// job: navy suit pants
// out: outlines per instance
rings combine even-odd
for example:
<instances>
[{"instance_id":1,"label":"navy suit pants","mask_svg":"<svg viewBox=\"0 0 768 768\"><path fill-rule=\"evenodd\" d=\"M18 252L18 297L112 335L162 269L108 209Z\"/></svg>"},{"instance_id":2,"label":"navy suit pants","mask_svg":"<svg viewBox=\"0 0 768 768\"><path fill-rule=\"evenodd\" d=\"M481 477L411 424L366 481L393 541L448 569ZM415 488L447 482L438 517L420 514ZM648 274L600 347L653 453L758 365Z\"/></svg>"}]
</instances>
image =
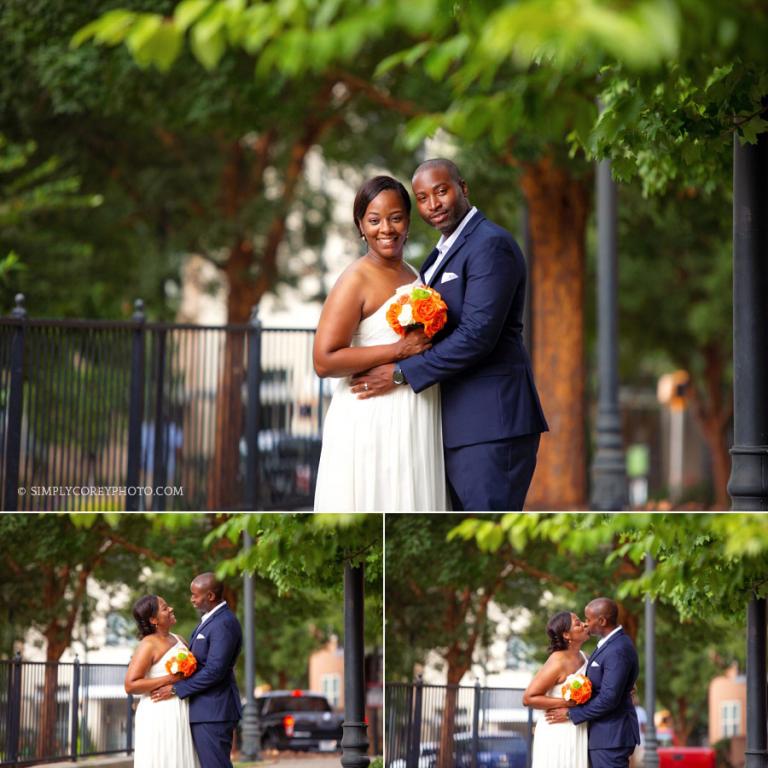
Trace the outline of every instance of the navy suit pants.
<instances>
[{"instance_id":1,"label":"navy suit pants","mask_svg":"<svg viewBox=\"0 0 768 768\"><path fill-rule=\"evenodd\" d=\"M590 768L628 768L631 755L636 747L621 747L609 749L589 749L588 751Z\"/></svg>"},{"instance_id":2,"label":"navy suit pants","mask_svg":"<svg viewBox=\"0 0 768 768\"><path fill-rule=\"evenodd\" d=\"M496 441L444 449L446 472L454 511L517 511L522 510L535 468L540 435L537 433Z\"/></svg>"},{"instance_id":3,"label":"navy suit pants","mask_svg":"<svg viewBox=\"0 0 768 768\"><path fill-rule=\"evenodd\" d=\"M230 758L233 742L233 736L236 722L203 722L199 723L191 723L192 739L197 753L201 768L233 768Z\"/></svg>"}]
</instances>

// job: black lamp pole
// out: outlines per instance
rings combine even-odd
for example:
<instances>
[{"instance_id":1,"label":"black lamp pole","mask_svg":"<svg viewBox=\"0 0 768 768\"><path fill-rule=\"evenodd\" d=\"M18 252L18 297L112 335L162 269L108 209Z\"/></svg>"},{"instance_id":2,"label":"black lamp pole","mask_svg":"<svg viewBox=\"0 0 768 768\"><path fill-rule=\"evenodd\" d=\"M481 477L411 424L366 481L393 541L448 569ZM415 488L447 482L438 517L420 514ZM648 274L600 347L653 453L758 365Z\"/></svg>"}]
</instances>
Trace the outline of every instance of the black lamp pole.
<instances>
[{"instance_id":1,"label":"black lamp pole","mask_svg":"<svg viewBox=\"0 0 768 768\"><path fill-rule=\"evenodd\" d=\"M728 488L734 511L768 511L768 133L761 133L755 145L741 145L738 136L734 136L733 163L733 260L734 408L734 444L731 449L732 467Z\"/></svg>"}]
</instances>

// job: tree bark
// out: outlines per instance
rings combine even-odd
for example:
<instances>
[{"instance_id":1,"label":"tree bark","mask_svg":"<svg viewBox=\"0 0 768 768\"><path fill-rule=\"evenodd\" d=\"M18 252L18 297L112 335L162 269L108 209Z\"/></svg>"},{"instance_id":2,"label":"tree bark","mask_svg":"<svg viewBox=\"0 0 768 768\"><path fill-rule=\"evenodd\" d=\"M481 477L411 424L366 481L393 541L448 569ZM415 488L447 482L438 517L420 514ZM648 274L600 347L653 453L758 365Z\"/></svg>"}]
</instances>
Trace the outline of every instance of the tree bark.
<instances>
[{"instance_id":1,"label":"tree bark","mask_svg":"<svg viewBox=\"0 0 768 768\"><path fill-rule=\"evenodd\" d=\"M536 471L526 504L533 509L577 509L586 507L587 499L584 333L585 257L585 236L589 205L588 186L546 155L535 162L523 164L521 182L528 206L530 229L535 256L531 273L532 331L532 359L536 382L550 430L542 436Z\"/></svg>"},{"instance_id":2,"label":"tree bark","mask_svg":"<svg viewBox=\"0 0 768 768\"><path fill-rule=\"evenodd\" d=\"M719 348L713 342L704 348L705 368L701 380L692 377L691 399L692 403L692 414L700 426L711 455L714 492L714 508L725 510L730 508L730 502L727 487L731 469L728 433L733 413L732 398L723 397L725 372L725 362Z\"/></svg>"}]
</instances>

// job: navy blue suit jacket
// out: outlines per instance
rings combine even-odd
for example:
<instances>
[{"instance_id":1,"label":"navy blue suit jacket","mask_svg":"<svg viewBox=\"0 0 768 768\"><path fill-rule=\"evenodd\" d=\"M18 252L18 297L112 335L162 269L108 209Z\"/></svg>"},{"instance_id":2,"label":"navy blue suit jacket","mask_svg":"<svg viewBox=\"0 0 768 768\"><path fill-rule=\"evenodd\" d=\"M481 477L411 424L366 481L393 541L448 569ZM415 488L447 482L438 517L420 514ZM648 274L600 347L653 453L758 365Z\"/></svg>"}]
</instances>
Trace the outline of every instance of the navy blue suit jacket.
<instances>
[{"instance_id":1,"label":"navy blue suit jacket","mask_svg":"<svg viewBox=\"0 0 768 768\"><path fill-rule=\"evenodd\" d=\"M592 683L592 696L586 704L573 707L569 711L571 720L576 724L587 721L589 725L589 749L610 749L622 747L632 747L640 743L639 726L635 708L632 702L631 692L639 673L638 653L630 639L621 628L613 637L592 653L587 664L587 675Z\"/></svg>"},{"instance_id":2,"label":"navy blue suit jacket","mask_svg":"<svg viewBox=\"0 0 768 768\"><path fill-rule=\"evenodd\" d=\"M436 270L430 283L442 296L448 307L447 323L430 350L402 361L400 365L410 386L418 392L437 382L441 382L441 390L444 446L452 448L548 431L533 379L530 360L522 341L522 318L525 298L526 268L522 253L510 233L488 220L477 210ZM436 258L436 249L422 267L422 276Z\"/></svg>"},{"instance_id":3,"label":"navy blue suit jacket","mask_svg":"<svg viewBox=\"0 0 768 768\"><path fill-rule=\"evenodd\" d=\"M193 631L190 649L198 663L197 671L190 677L175 684L176 694L181 698L190 697L189 713L191 723L210 722L227 722L238 721L242 714L242 707L234 673L234 667L242 646L242 633L240 623L226 605Z\"/></svg>"}]
</instances>

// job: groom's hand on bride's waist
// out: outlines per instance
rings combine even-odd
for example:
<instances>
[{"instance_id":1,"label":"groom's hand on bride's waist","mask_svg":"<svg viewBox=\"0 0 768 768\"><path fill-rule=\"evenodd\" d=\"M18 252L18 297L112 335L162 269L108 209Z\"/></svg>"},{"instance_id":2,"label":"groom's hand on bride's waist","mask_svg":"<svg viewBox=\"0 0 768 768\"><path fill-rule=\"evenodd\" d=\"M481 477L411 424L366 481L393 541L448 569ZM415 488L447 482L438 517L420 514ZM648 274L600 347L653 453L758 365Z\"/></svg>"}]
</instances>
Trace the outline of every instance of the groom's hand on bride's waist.
<instances>
[{"instance_id":1,"label":"groom's hand on bride's waist","mask_svg":"<svg viewBox=\"0 0 768 768\"><path fill-rule=\"evenodd\" d=\"M394 382L393 377L393 373L396 366L392 363L388 363L373 368L367 371L356 374L352 376L351 387L351 391L358 396L358 399L364 399L388 393L397 386Z\"/></svg>"},{"instance_id":2,"label":"groom's hand on bride's waist","mask_svg":"<svg viewBox=\"0 0 768 768\"><path fill-rule=\"evenodd\" d=\"M166 684L152 691L151 696L152 701L160 701L171 698L174 694L172 690L172 684Z\"/></svg>"},{"instance_id":3,"label":"groom's hand on bride's waist","mask_svg":"<svg viewBox=\"0 0 768 768\"><path fill-rule=\"evenodd\" d=\"M556 708L547 710L545 714L546 718L549 723L563 723L569 721L568 713L568 709L565 707Z\"/></svg>"}]
</instances>

